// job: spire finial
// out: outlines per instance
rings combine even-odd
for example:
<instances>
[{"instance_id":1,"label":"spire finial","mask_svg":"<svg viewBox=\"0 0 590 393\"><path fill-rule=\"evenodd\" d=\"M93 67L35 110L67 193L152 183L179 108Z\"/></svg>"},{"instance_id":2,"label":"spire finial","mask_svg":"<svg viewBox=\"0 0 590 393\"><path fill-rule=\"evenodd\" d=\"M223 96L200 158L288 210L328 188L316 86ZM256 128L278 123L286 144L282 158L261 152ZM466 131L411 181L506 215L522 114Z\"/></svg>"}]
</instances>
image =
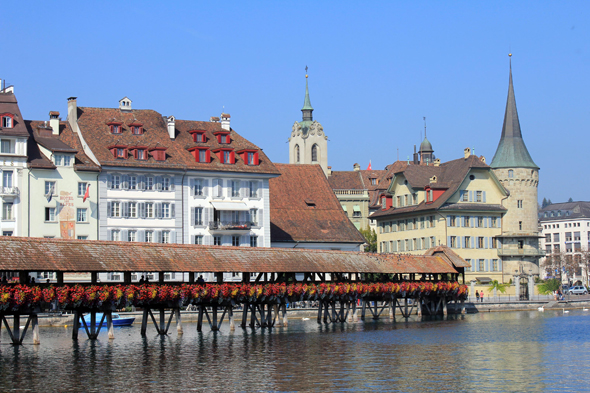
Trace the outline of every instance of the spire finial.
<instances>
[{"instance_id":1,"label":"spire finial","mask_svg":"<svg viewBox=\"0 0 590 393\"><path fill-rule=\"evenodd\" d=\"M423 117L424 123L424 136L426 139L426 117Z\"/></svg>"},{"instance_id":2,"label":"spire finial","mask_svg":"<svg viewBox=\"0 0 590 393\"><path fill-rule=\"evenodd\" d=\"M308 77L307 72L308 68L307 66L305 67L306 73L306 87L305 94L304 105L302 109L303 115L303 121L313 121L312 115L313 109L310 102L308 84Z\"/></svg>"},{"instance_id":3,"label":"spire finial","mask_svg":"<svg viewBox=\"0 0 590 393\"><path fill-rule=\"evenodd\" d=\"M308 68L307 64L305 68L306 74L306 80L308 77Z\"/></svg>"}]
</instances>

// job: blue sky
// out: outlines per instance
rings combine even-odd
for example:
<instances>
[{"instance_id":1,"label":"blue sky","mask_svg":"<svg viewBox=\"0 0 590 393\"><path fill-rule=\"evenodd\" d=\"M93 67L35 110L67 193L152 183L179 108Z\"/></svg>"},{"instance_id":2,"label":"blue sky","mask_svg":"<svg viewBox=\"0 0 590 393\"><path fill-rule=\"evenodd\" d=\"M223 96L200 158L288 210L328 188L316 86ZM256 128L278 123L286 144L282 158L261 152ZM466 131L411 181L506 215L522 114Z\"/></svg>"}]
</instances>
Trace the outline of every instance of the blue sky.
<instances>
[{"instance_id":1,"label":"blue sky","mask_svg":"<svg viewBox=\"0 0 590 393\"><path fill-rule=\"evenodd\" d=\"M464 147L471 147L491 161L501 134L508 84L508 52L512 52L514 85L523 136L533 158L540 168L539 200L546 196L553 201L590 200L583 162L588 150L590 43L590 3L581 1L407 2L300 1L296 2L133 2L9 2L3 4L0 34L4 56L0 68L0 77L14 86L24 118L45 120L50 110L59 110L65 120L68 96L77 96L79 106L115 107L123 96L131 97L135 109L150 109L182 119L207 120L224 110L232 115L232 128L262 148L273 162L288 162L288 137L294 121L301 119L305 85L305 65L309 66L309 85L315 120L321 122L329 139L328 161L334 170L352 170L355 161L365 168L371 159L373 169L382 169L398 157L405 160L422 140L424 115L435 154L444 161L461 157Z\"/></svg>"}]
</instances>

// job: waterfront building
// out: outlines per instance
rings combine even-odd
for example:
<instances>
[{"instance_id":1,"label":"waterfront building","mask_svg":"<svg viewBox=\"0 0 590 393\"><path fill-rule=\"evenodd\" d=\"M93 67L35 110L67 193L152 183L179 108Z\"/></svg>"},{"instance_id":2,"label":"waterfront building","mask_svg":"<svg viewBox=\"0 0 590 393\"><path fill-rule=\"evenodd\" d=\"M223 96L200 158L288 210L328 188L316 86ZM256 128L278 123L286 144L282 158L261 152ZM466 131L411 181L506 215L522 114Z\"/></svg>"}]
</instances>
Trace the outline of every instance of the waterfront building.
<instances>
[{"instance_id":1,"label":"waterfront building","mask_svg":"<svg viewBox=\"0 0 590 393\"><path fill-rule=\"evenodd\" d=\"M505 114L501 137L495 154L490 165L501 184L510 192L503 205L507 208L502 227L502 247L500 253L503 261L506 277L519 274L532 275L539 275L539 258L544 254L539 248L538 215L538 196L539 168L534 162L526 147L522 136L516 104L513 84L511 64L510 63L509 86Z\"/></svg>"},{"instance_id":2,"label":"waterfront building","mask_svg":"<svg viewBox=\"0 0 590 393\"><path fill-rule=\"evenodd\" d=\"M27 202L24 198L28 190L26 180L27 156L27 147L28 133L15 96L13 87L3 88L0 79L0 171L1 175L0 200L1 217L0 224L1 236L26 236L26 229L23 225L23 215L26 211Z\"/></svg>"},{"instance_id":3,"label":"waterfront building","mask_svg":"<svg viewBox=\"0 0 590 393\"><path fill-rule=\"evenodd\" d=\"M471 268L466 269L466 280L477 279L484 281L492 279L502 280L502 260L498 253L501 243L498 239L502 232L502 217L506 210L502 205L502 200L507 197L507 193L483 158L471 154L471 150L467 148L464 152L464 157L441 164L437 161L428 165L396 162L391 167L391 180L386 191L380 195L380 209L370 216L377 222L378 253L399 253L424 254L426 250L441 245L445 245L470 264Z\"/></svg>"},{"instance_id":4,"label":"waterfront building","mask_svg":"<svg viewBox=\"0 0 590 393\"><path fill-rule=\"evenodd\" d=\"M328 157L327 144L328 138L324 133L322 125L313 119L313 107L311 106L308 85L308 75L306 75L306 87L304 103L302 110L302 121L294 123L289 141L289 164L319 164L327 177L328 174Z\"/></svg>"},{"instance_id":5,"label":"waterfront building","mask_svg":"<svg viewBox=\"0 0 590 393\"><path fill-rule=\"evenodd\" d=\"M310 165L274 164L282 175L270 180L270 216L272 247L354 251L362 251L361 247L365 242L364 238L342 210L341 205L319 165Z\"/></svg>"},{"instance_id":6,"label":"waterfront building","mask_svg":"<svg viewBox=\"0 0 590 393\"><path fill-rule=\"evenodd\" d=\"M576 201L577 202L554 203L539 210L539 226L541 230L541 249L545 251L546 256L541 259L541 266L547 266L546 259L555 256L565 255L573 258L577 265L572 277L567 277L573 281L580 279L587 285L588 281L588 273L586 265L590 248L590 202ZM556 272L545 268L545 276L556 276Z\"/></svg>"}]
</instances>

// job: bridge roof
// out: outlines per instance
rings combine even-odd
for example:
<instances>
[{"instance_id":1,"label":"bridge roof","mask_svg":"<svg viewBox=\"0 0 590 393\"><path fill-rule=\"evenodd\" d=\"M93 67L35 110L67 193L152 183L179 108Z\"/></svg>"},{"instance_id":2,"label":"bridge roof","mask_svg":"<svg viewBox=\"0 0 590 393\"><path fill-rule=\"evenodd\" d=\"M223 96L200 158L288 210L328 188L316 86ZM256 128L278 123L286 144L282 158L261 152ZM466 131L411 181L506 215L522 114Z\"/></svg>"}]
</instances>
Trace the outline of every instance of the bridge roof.
<instances>
[{"instance_id":1,"label":"bridge roof","mask_svg":"<svg viewBox=\"0 0 590 393\"><path fill-rule=\"evenodd\" d=\"M269 248L261 248L144 243L13 237L0 237L0 270L9 271L111 272L253 272L340 273L456 273L458 272L440 257L397 254L372 254L356 252L301 249Z\"/></svg>"}]
</instances>

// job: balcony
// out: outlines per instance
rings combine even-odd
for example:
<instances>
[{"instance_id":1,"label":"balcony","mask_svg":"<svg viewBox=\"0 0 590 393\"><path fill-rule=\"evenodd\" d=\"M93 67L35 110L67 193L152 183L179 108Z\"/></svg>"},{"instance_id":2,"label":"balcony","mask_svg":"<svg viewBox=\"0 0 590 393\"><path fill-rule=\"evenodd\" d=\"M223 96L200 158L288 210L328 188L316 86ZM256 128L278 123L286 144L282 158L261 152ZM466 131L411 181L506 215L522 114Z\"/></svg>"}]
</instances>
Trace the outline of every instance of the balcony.
<instances>
[{"instance_id":1,"label":"balcony","mask_svg":"<svg viewBox=\"0 0 590 393\"><path fill-rule=\"evenodd\" d=\"M541 257L546 255L546 252L544 250L530 249L499 249L498 251L498 255L501 256L537 256Z\"/></svg>"},{"instance_id":2,"label":"balcony","mask_svg":"<svg viewBox=\"0 0 590 393\"><path fill-rule=\"evenodd\" d=\"M0 196L12 196L14 197L19 195L19 191L18 187L0 187Z\"/></svg>"},{"instance_id":3,"label":"balcony","mask_svg":"<svg viewBox=\"0 0 590 393\"><path fill-rule=\"evenodd\" d=\"M209 229L215 231L240 231L242 230L246 231L251 229L252 225L251 221L210 221L209 224Z\"/></svg>"}]
</instances>

